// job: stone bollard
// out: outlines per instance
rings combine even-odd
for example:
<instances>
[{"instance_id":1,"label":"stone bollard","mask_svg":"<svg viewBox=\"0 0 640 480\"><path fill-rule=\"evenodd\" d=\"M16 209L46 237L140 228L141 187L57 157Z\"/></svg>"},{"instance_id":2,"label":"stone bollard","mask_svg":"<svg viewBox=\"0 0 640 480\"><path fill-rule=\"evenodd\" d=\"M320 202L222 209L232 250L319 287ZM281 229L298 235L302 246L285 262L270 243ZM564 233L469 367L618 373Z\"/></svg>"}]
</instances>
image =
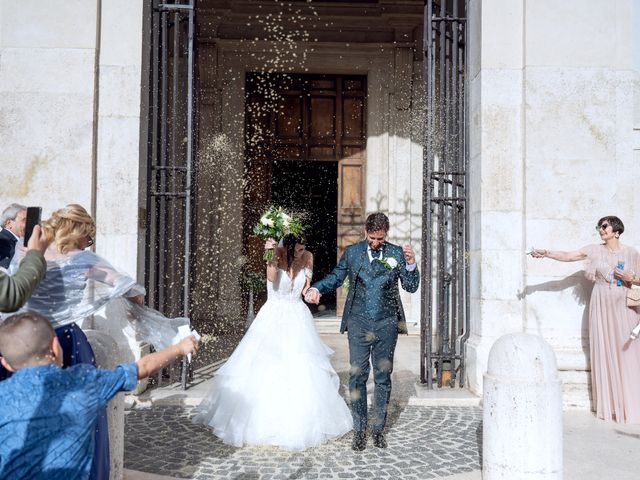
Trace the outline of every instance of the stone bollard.
<instances>
[{"instance_id":1,"label":"stone bollard","mask_svg":"<svg viewBox=\"0 0 640 480\"><path fill-rule=\"evenodd\" d=\"M110 472L110 480L119 480L123 478L124 444L124 393L119 393L107 404L107 418L109 430ZM94 330L84 330L86 335L95 355L96 365L100 368L110 369L121 363L120 354L120 350L114 339L108 334L102 331Z\"/></svg>"},{"instance_id":2,"label":"stone bollard","mask_svg":"<svg viewBox=\"0 0 640 480\"><path fill-rule=\"evenodd\" d=\"M540 336L522 333L503 335L494 344L489 354L488 369L484 376L483 409L483 480L561 480L563 472L562 411L562 400L561 383L558 376L554 351Z\"/></svg>"}]
</instances>

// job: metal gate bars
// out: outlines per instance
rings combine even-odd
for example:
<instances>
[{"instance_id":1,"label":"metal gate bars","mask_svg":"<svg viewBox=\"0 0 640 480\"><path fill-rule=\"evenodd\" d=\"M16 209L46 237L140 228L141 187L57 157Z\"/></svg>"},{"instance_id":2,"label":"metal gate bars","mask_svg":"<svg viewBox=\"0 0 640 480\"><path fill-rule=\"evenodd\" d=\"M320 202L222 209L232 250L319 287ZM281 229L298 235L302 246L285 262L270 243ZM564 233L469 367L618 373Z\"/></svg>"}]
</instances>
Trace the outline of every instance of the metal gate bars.
<instances>
[{"instance_id":1,"label":"metal gate bars","mask_svg":"<svg viewBox=\"0 0 640 480\"><path fill-rule=\"evenodd\" d=\"M190 316L189 286L191 246L191 223L193 143L193 82L195 11L195 0L169 0L165 2L153 0L151 16L149 91L148 164L147 173L146 250L145 260L146 284L149 304L169 316ZM182 386L186 388L187 364L183 364L181 375Z\"/></svg>"},{"instance_id":2,"label":"metal gate bars","mask_svg":"<svg viewBox=\"0 0 640 480\"><path fill-rule=\"evenodd\" d=\"M431 389L435 380L438 386L454 386L457 380L460 387L464 386L465 346L469 330L469 286L468 253L467 164L465 70L466 25L464 0L426 0L424 8L424 53L425 113L422 224L422 266L423 272L421 313L421 382Z\"/></svg>"}]
</instances>

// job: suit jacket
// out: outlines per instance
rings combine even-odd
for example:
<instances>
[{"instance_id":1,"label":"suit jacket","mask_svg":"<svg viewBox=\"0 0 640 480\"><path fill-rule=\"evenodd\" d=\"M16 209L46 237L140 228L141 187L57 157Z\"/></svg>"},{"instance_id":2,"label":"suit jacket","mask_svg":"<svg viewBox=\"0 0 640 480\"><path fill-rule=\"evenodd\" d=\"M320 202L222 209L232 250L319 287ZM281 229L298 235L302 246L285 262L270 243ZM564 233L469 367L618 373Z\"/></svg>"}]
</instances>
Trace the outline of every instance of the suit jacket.
<instances>
[{"instance_id":1,"label":"suit jacket","mask_svg":"<svg viewBox=\"0 0 640 480\"><path fill-rule=\"evenodd\" d=\"M411 293L417 291L420 279L418 268L408 272L402 248L397 245L385 242L382 247L382 258L394 258L398 264L394 268L388 269L375 260L371 263L367 252L368 244L365 240L346 248L344 253L335 269L323 279L312 286L322 294L332 291L341 286L346 277L349 281L349 287L340 329L341 333L347 330L349 319L356 315L363 316L369 315L375 317L389 312L392 317L394 311L397 317L399 333L407 333L405 317L399 293L398 279L403 289ZM366 297L370 300L367 304L371 310L367 312L356 311L353 307L357 289L365 288L367 284Z\"/></svg>"},{"instance_id":2,"label":"suit jacket","mask_svg":"<svg viewBox=\"0 0 640 480\"><path fill-rule=\"evenodd\" d=\"M13 257L15 251L15 247L17 240L15 236L8 230L3 228L0 232L0 267L8 268Z\"/></svg>"},{"instance_id":3,"label":"suit jacket","mask_svg":"<svg viewBox=\"0 0 640 480\"><path fill-rule=\"evenodd\" d=\"M10 276L0 272L0 312L9 312L14 311L21 307L29 298L40 281L44 278L46 271L46 262L42 253L33 250L27 252L20 264L18 269L14 276Z\"/></svg>"}]
</instances>

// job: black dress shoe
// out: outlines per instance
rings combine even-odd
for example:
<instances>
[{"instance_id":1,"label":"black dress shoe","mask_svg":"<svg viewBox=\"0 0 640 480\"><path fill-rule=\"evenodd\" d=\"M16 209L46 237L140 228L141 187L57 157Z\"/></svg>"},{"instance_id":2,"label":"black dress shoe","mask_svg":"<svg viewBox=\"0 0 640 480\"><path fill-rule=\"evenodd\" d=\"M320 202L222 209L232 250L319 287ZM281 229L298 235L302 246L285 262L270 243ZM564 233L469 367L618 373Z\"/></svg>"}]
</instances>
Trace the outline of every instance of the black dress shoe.
<instances>
[{"instance_id":1,"label":"black dress shoe","mask_svg":"<svg viewBox=\"0 0 640 480\"><path fill-rule=\"evenodd\" d=\"M354 432L353 438L352 441L352 449L355 451L361 451L365 450L367 441L366 436L364 432Z\"/></svg>"},{"instance_id":2,"label":"black dress shoe","mask_svg":"<svg viewBox=\"0 0 640 480\"><path fill-rule=\"evenodd\" d=\"M378 448L387 448L387 443L383 432L381 431L374 431L372 434L374 446Z\"/></svg>"}]
</instances>

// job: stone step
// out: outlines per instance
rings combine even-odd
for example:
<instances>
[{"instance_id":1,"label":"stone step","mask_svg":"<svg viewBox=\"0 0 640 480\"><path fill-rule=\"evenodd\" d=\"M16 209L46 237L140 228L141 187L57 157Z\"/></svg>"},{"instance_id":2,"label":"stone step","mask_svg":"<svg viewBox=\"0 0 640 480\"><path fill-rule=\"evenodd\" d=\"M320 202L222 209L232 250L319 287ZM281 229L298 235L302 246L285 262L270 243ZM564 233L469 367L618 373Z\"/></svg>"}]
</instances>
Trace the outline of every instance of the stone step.
<instances>
[{"instance_id":1,"label":"stone step","mask_svg":"<svg viewBox=\"0 0 640 480\"><path fill-rule=\"evenodd\" d=\"M440 388L435 387L430 390L424 384L416 383L415 388L416 395L409 398L408 405L423 406L481 406L481 397L475 395L466 389L457 387L451 388L450 387Z\"/></svg>"},{"instance_id":2,"label":"stone step","mask_svg":"<svg viewBox=\"0 0 640 480\"><path fill-rule=\"evenodd\" d=\"M325 317L314 317L316 329L319 334L324 334L339 333L341 321L341 317L333 316L329 316ZM419 324L415 323L407 323L408 335L420 335L420 328Z\"/></svg>"}]
</instances>

